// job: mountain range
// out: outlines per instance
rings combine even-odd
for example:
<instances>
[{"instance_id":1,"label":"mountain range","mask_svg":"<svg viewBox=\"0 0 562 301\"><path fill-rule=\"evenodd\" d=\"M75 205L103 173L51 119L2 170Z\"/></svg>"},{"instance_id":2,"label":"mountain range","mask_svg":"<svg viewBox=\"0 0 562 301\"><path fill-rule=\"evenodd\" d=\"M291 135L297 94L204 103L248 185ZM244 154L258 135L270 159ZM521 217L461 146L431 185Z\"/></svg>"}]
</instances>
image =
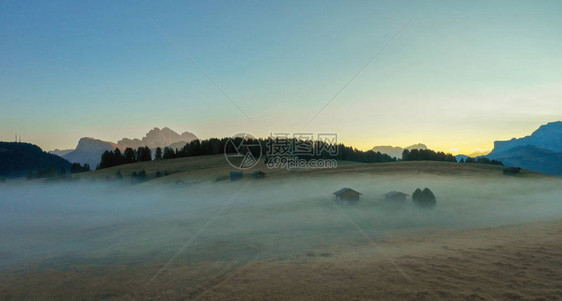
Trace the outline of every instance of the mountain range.
<instances>
[{"instance_id":1,"label":"mountain range","mask_svg":"<svg viewBox=\"0 0 562 301\"><path fill-rule=\"evenodd\" d=\"M467 155L463 154L454 155L458 162L459 161L462 159L465 160L469 157L473 158L484 157L491 152L489 151L476 151Z\"/></svg>"},{"instance_id":2,"label":"mountain range","mask_svg":"<svg viewBox=\"0 0 562 301\"><path fill-rule=\"evenodd\" d=\"M424 149L424 150L428 149L426 145L421 143L419 143L406 147L406 148L390 146L376 146L372 148L372 151L377 152L379 152L383 154L386 154L392 157L397 157L395 158L401 159L402 158L402 154L405 149L409 150L416 149Z\"/></svg>"},{"instance_id":3,"label":"mountain range","mask_svg":"<svg viewBox=\"0 0 562 301\"><path fill-rule=\"evenodd\" d=\"M542 125L530 135L520 138L514 138L504 141L500 140L494 142L494 148L490 153L482 152L476 152L469 155L456 155L457 160L465 159L469 156L474 158L479 157L484 157L501 161L504 165L509 166L519 167L547 174L558 176L562 176L562 121L556 121ZM406 148L390 146L376 146L371 150L380 152L401 159L404 149L427 149L426 145L420 143L406 147Z\"/></svg>"},{"instance_id":4,"label":"mountain range","mask_svg":"<svg viewBox=\"0 0 562 301\"><path fill-rule=\"evenodd\" d=\"M562 121L557 121L555 122L551 122L541 126L535 131L531 135L520 138L512 138L511 140L501 141L494 141L494 148L488 156L493 156L498 153L504 152L515 147L520 146L532 145L542 149L548 150L554 152L562 152Z\"/></svg>"},{"instance_id":5,"label":"mountain range","mask_svg":"<svg viewBox=\"0 0 562 301\"><path fill-rule=\"evenodd\" d=\"M54 154L61 157L73 151L75 149L66 149L62 150L58 149L56 149L48 152L49 153Z\"/></svg>"},{"instance_id":6,"label":"mountain range","mask_svg":"<svg viewBox=\"0 0 562 301\"><path fill-rule=\"evenodd\" d=\"M123 151L125 148L115 143L100 140L89 137L84 137L79 140L77 147L73 150L61 156L63 158L70 162L83 164L88 163L93 170L99 164L101 160L101 156L105 151L110 150L112 151L118 148Z\"/></svg>"},{"instance_id":7,"label":"mountain range","mask_svg":"<svg viewBox=\"0 0 562 301\"><path fill-rule=\"evenodd\" d=\"M82 164L88 163L94 169L100 162L102 154L108 150L112 151L118 148L122 151L129 147L134 149L147 146L152 149L159 147L164 148L164 147L179 148L183 147L185 144L198 139L195 135L189 132L183 132L181 135L166 127L162 129L156 127L151 130L141 139L133 138L123 138L116 143L88 137L81 138L74 150L58 150L50 151L49 153L58 155L71 162L76 162Z\"/></svg>"},{"instance_id":8,"label":"mountain range","mask_svg":"<svg viewBox=\"0 0 562 301\"><path fill-rule=\"evenodd\" d=\"M531 135L520 138L513 138L510 140L494 142L494 149L485 157L501 161L505 164L504 165L521 167L527 169L535 171L558 176L562 176L562 121L556 121L541 126L535 131Z\"/></svg>"},{"instance_id":9,"label":"mountain range","mask_svg":"<svg viewBox=\"0 0 562 301\"><path fill-rule=\"evenodd\" d=\"M15 170L19 174L23 171L40 168L57 167L69 167L69 162L88 163L93 169L99 164L101 156L106 150L113 150L117 148L123 150L128 147L136 148L142 146L146 146L150 148L163 147L182 148L185 144L199 138L188 132L179 134L167 128L153 128L141 139L135 139L123 138L117 143L86 137L80 139L77 146L74 150L55 150L45 154L38 146L25 143L13 143L3 142L0 146L0 168L6 174L13 174ZM501 161L507 166L515 166L539 172L562 177L562 121L556 121L541 126L530 135L520 138L513 138L509 140L494 142L494 149L484 157ZM379 152L398 158L402 158L402 152L406 149L428 149L426 145L420 143L405 148L392 146L376 146L371 150Z\"/></svg>"},{"instance_id":10,"label":"mountain range","mask_svg":"<svg viewBox=\"0 0 562 301\"><path fill-rule=\"evenodd\" d=\"M155 127L155 128L149 131L141 140L137 139L133 139L125 138L117 142L118 145L125 147L130 147L135 149L139 147L143 147L147 146L152 149L159 147L168 147L171 145L178 143L184 143L180 146L183 147L187 143L198 139L195 135L189 132L185 132L181 134L181 135L166 127L160 130L160 129Z\"/></svg>"},{"instance_id":11,"label":"mountain range","mask_svg":"<svg viewBox=\"0 0 562 301\"><path fill-rule=\"evenodd\" d=\"M486 156L492 159L498 160L502 162L506 165L520 167L531 170L547 174L556 175L562 175L562 152L554 152L532 145L525 145L521 146L518 146L502 152L497 152L492 156Z\"/></svg>"}]
</instances>

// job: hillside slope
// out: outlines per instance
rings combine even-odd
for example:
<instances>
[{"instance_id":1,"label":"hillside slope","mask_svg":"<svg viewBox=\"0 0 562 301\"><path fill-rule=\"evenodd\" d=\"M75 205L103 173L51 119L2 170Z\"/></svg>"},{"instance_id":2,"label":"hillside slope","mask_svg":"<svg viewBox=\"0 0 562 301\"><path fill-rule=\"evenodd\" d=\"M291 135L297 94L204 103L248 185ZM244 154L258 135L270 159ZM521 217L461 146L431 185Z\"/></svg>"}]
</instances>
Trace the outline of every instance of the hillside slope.
<instances>
[{"instance_id":1,"label":"hillside slope","mask_svg":"<svg viewBox=\"0 0 562 301\"><path fill-rule=\"evenodd\" d=\"M498 152L493 155L493 159L498 160L509 166L517 166L534 170L535 171L547 174L560 176L562 173L562 152L554 152L531 145L526 145L524 146L518 146L502 152Z\"/></svg>"},{"instance_id":2,"label":"hillside slope","mask_svg":"<svg viewBox=\"0 0 562 301\"><path fill-rule=\"evenodd\" d=\"M281 168L270 169L261 161L255 167L243 171L246 178L250 178L250 174L254 171L261 170L266 173L266 178L274 177L311 176L327 176L339 174L355 173L379 175L414 176L434 175L441 176L495 177L506 178L502 174L503 167L489 164L462 164L451 162L425 161L406 161L382 163L363 163L344 161L339 161L336 169L297 169L289 170ZM229 171L240 171L230 166L226 161L223 155L211 155L132 163L75 175L78 177L94 179L116 179L116 175L119 171L126 180L135 172L146 171L148 182L161 183L173 183L180 181L187 183L194 182L229 180ZM516 177L545 177L546 175L526 170ZM155 177L159 170L162 177Z\"/></svg>"},{"instance_id":3,"label":"hillside slope","mask_svg":"<svg viewBox=\"0 0 562 301\"><path fill-rule=\"evenodd\" d=\"M69 169L71 164L66 160L56 155L45 152L39 147L29 143L7 142L0 142L0 175L5 176L24 176L30 171L34 171L40 169L50 168L59 169Z\"/></svg>"}]
</instances>

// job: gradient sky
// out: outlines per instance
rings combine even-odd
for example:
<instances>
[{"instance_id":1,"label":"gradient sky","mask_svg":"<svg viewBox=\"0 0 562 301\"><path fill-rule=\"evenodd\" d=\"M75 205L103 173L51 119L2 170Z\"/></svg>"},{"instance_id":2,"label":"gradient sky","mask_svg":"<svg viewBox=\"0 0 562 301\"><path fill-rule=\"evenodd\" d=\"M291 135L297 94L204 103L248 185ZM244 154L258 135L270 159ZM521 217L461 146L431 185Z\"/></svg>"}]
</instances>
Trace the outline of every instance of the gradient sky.
<instances>
[{"instance_id":1,"label":"gradient sky","mask_svg":"<svg viewBox=\"0 0 562 301\"><path fill-rule=\"evenodd\" d=\"M478 148L491 149L494 141L527 135L542 124L562 119L562 1L442 1L390 1L385 3L372 1L229 1L157 2L93 1L89 3L52 1L1 1L0 6L0 140L12 141L15 132L21 133L24 141L37 144L44 149L73 148L81 137L89 136L114 142L124 137L142 137L150 128L167 126L179 132L188 130L201 138L222 137L245 131L264 138L271 132L337 132L341 142L365 149L378 145L407 145L422 142L439 151L457 147L461 153L469 153ZM151 18L255 121L251 123L154 27ZM313 121L308 122L376 52L412 18L412 23L328 106Z\"/></svg>"}]
</instances>

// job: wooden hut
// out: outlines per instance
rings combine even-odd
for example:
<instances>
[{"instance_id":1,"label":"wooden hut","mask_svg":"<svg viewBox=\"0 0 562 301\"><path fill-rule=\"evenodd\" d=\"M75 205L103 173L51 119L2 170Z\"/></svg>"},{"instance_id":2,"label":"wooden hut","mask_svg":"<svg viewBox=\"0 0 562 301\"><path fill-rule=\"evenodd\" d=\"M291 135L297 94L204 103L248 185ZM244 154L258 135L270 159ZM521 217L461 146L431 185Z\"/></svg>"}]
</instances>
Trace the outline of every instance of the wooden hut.
<instances>
[{"instance_id":1,"label":"wooden hut","mask_svg":"<svg viewBox=\"0 0 562 301\"><path fill-rule=\"evenodd\" d=\"M343 188L333 193L338 201L358 201L360 197L362 194L350 188Z\"/></svg>"},{"instance_id":2,"label":"wooden hut","mask_svg":"<svg viewBox=\"0 0 562 301\"><path fill-rule=\"evenodd\" d=\"M408 194L401 192L396 191L392 191L382 195L384 196L386 200L399 201L404 201L408 195Z\"/></svg>"}]
</instances>

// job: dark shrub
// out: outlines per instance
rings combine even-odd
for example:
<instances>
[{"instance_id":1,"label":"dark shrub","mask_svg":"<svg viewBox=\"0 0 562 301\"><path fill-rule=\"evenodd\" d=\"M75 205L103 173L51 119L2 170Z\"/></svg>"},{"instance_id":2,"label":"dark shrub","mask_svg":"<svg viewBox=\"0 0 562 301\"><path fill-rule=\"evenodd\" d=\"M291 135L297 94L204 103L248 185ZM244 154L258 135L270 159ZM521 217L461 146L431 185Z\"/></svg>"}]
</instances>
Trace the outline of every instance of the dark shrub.
<instances>
[{"instance_id":1,"label":"dark shrub","mask_svg":"<svg viewBox=\"0 0 562 301\"><path fill-rule=\"evenodd\" d=\"M423 194L421 190L422 189L417 188L412 195L412 200L419 200L423 198Z\"/></svg>"},{"instance_id":2,"label":"dark shrub","mask_svg":"<svg viewBox=\"0 0 562 301\"><path fill-rule=\"evenodd\" d=\"M432 191L428 188L426 186L423 191L418 188L412 195L412 199L414 203L420 206L425 207L434 207L436 204L436 198Z\"/></svg>"}]
</instances>

